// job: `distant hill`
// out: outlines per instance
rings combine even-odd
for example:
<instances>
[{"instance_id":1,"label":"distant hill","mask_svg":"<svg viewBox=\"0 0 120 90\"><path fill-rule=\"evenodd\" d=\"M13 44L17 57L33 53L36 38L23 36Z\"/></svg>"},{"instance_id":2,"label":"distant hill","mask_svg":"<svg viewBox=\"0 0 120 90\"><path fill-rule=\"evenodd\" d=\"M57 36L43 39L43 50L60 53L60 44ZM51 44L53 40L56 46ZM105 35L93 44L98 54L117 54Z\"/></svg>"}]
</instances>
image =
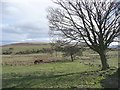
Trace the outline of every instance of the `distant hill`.
<instances>
[{"instance_id":1,"label":"distant hill","mask_svg":"<svg viewBox=\"0 0 120 90\"><path fill-rule=\"evenodd\" d=\"M49 43L44 43L40 42L39 44L39 42L35 43L29 42L25 42L27 43L18 43L3 45L2 48L2 54L6 55L13 54L27 54L38 53L44 48L50 48L51 47Z\"/></svg>"},{"instance_id":2,"label":"distant hill","mask_svg":"<svg viewBox=\"0 0 120 90\"><path fill-rule=\"evenodd\" d=\"M41 46L42 45L43 46L50 45L50 43L44 42L27 42L25 43L14 43L10 44L2 45L2 47L8 47L21 46ZM120 49L120 45L112 45L107 48L117 49Z\"/></svg>"},{"instance_id":3,"label":"distant hill","mask_svg":"<svg viewBox=\"0 0 120 90\"><path fill-rule=\"evenodd\" d=\"M43 45L48 45L50 43L46 43L44 42L45 43L39 42L35 43L34 41L34 43L30 42L31 43L27 42L25 43L14 43L10 44L2 45L2 47L13 46L30 46Z\"/></svg>"}]
</instances>

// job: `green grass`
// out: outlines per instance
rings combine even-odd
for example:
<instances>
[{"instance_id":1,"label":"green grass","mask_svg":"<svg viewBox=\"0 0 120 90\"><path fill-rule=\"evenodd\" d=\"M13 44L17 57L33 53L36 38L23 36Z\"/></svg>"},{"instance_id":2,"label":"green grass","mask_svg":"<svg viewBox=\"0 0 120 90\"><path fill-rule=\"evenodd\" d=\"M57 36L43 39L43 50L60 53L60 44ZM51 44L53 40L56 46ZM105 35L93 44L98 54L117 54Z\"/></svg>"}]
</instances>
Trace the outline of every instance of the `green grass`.
<instances>
[{"instance_id":1,"label":"green grass","mask_svg":"<svg viewBox=\"0 0 120 90\"><path fill-rule=\"evenodd\" d=\"M77 62L62 63L58 62L60 63L53 63L43 64L28 66L19 66L15 67L13 66L9 66L3 67L3 87L67 87L74 86L73 84L75 83L76 85L80 83L80 79L79 81L78 78L81 72L88 71L90 70L90 67L83 65ZM93 70L97 70L95 69L93 68ZM7 79L4 79L5 78Z\"/></svg>"},{"instance_id":2,"label":"green grass","mask_svg":"<svg viewBox=\"0 0 120 90\"><path fill-rule=\"evenodd\" d=\"M11 87L18 88L18 87L23 88L59 88L74 88L72 87L84 88L88 87L95 88L100 88L102 87L100 81L106 78L105 77L104 75L99 75L104 71L100 71L99 72L100 68L96 66L91 67L87 65L85 65L81 63L78 62L80 61L76 61L74 62L61 62L51 63L35 65L27 66L3 66L3 88L7 88ZM110 75L116 71L114 70L109 73Z\"/></svg>"},{"instance_id":3,"label":"green grass","mask_svg":"<svg viewBox=\"0 0 120 90\"><path fill-rule=\"evenodd\" d=\"M47 54L38 54L20 55L3 55L2 60L3 63L7 63L2 67L3 83L3 88L9 88L11 87L16 88L20 87L21 88L62 88L76 88L74 87L81 88L98 88L109 87L113 87L117 86L116 81L112 80L112 85L108 83L111 77L112 77L113 79L118 77L115 75L114 74L118 67L118 60L117 56L118 52L116 51L110 51L109 50L108 55L111 56L108 60L109 66L113 69L109 69L108 71L100 71L101 67L98 66L102 64L101 63L99 57L97 57L92 60L83 60L79 59L73 62L68 61L66 62L62 62L46 63L35 65L33 63L35 59L35 57L39 57L41 60L41 58L46 59L54 58L55 56L54 54L52 58L51 57L51 56ZM16 51L25 50L36 49L45 47L49 47L49 45L47 46L42 45L40 46L36 45L38 46L27 46L29 47L23 46L14 46L14 50ZM89 57L91 53L92 54L97 54L92 51L87 51L87 50L83 52L83 57ZM90 64L88 63L93 64L93 66L85 65L86 64ZM58 59L60 56L59 54Z\"/></svg>"},{"instance_id":4,"label":"green grass","mask_svg":"<svg viewBox=\"0 0 120 90\"><path fill-rule=\"evenodd\" d=\"M32 49L36 50L44 48L50 48L51 47L49 43L41 43L29 45L29 43L27 46L27 42L25 45L20 45L22 44L18 45L20 44L14 45L3 46L2 48L3 52L4 50L8 50L9 48L13 48L13 52L17 52L29 50L34 50Z\"/></svg>"}]
</instances>

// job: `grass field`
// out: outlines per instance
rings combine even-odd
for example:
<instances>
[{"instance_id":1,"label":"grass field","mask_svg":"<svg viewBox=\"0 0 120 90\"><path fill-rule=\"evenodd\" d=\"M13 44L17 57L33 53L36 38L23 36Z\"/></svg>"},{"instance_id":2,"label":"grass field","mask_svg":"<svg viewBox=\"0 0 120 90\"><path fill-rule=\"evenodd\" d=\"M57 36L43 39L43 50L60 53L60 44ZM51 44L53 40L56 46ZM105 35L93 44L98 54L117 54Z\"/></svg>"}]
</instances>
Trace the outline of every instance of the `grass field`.
<instances>
[{"instance_id":1,"label":"grass field","mask_svg":"<svg viewBox=\"0 0 120 90\"><path fill-rule=\"evenodd\" d=\"M3 88L12 87L31 88L29 87L34 88L68 88L77 87L81 88L85 87L96 88L100 88L102 87L100 81L104 79L105 79L105 75L99 75L103 72L98 70L100 70L99 67L95 66L91 67L83 64L78 61L74 61L76 62L63 62L51 63L35 65L27 66L4 66L3 69ZM113 71L109 71L110 76L113 73L117 70L111 70Z\"/></svg>"},{"instance_id":2,"label":"grass field","mask_svg":"<svg viewBox=\"0 0 120 90\"><path fill-rule=\"evenodd\" d=\"M108 72L104 71L100 71L101 68L98 65L97 61L91 63L94 63L94 66L90 66L85 64L91 62L89 61L84 62L81 60L77 60L73 62L67 61L69 62L60 62L46 63L35 65L34 64L30 65L12 65L14 66L7 65L3 66L3 73L2 71L3 77L3 88L7 88L11 87L18 88L18 87L23 88L60 88L71 88L75 87L80 88L87 88L85 87L92 88L100 88L105 87L101 84L103 84L103 82L101 83L102 80L106 79L107 75L111 75L115 73L117 69L117 58L115 59L111 60L110 58L109 63L113 69L112 70L108 70ZM112 87L116 87L117 84L114 82L111 84L116 84L111 86ZM108 87L110 87L110 86L111 85L107 84Z\"/></svg>"},{"instance_id":3,"label":"grass field","mask_svg":"<svg viewBox=\"0 0 120 90\"><path fill-rule=\"evenodd\" d=\"M70 60L63 58L59 55L58 57L55 57L55 55L52 56L48 54L37 54L17 55L3 55L2 58L2 73L3 79L2 77L3 82L2 84L3 88L107 88L114 88L118 86L118 81L117 83L118 78L117 74L118 62L118 52L116 51L109 51L108 54L109 55L108 62L110 66L110 69L106 71L101 71L101 63L99 58L97 54L95 53L89 50L90 51L84 51L82 56L78 58L73 62L70 61ZM54 62L41 63L36 65L34 63L34 59L35 61L36 57L47 61L53 60L57 60ZM90 57L92 59L88 59L82 60L86 57ZM93 59L93 55L95 56ZM32 46L28 47L31 48L31 47Z\"/></svg>"}]
</instances>

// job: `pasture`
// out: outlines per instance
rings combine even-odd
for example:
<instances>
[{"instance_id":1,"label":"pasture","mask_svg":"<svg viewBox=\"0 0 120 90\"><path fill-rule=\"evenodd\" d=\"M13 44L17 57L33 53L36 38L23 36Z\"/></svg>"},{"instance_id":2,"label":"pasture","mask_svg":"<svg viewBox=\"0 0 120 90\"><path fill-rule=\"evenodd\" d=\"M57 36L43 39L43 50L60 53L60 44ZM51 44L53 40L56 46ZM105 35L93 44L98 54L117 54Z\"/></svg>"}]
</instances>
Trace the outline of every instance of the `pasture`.
<instances>
[{"instance_id":1,"label":"pasture","mask_svg":"<svg viewBox=\"0 0 120 90\"><path fill-rule=\"evenodd\" d=\"M62 57L61 53L60 52L58 56L47 54L48 53L41 54L43 53L36 54L16 55L2 55L2 73L3 79L2 77L3 82L2 84L3 88L107 88L105 87L110 88L108 87L114 88L118 86L118 81L117 83L118 78L117 74L118 62L118 51L114 50L110 51L108 51L107 55L109 66L110 64L110 69L106 71L101 71L101 64L99 56L94 52L90 50L86 50L83 52L83 56L78 57L72 63L71 60L67 57ZM37 59L41 59L44 61L43 63L35 64L34 65L34 61ZM28 49L32 47L27 47L27 49ZM43 45L41 48L44 47Z\"/></svg>"}]
</instances>

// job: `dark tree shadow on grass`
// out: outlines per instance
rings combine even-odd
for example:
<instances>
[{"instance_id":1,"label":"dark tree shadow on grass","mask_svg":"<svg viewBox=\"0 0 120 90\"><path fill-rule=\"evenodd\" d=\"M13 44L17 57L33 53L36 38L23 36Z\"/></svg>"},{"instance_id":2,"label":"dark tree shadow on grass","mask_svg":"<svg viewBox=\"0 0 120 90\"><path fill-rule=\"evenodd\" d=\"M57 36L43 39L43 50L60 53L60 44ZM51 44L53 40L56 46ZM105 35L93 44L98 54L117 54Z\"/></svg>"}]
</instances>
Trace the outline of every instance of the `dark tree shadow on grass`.
<instances>
[{"instance_id":1,"label":"dark tree shadow on grass","mask_svg":"<svg viewBox=\"0 0 120 90\"><path fill-rule=\"evenodd\" d=\"M82 80L90 75L94 75L96 76L99 71L99 70L97 71L87 71L83 72L71 73L61 73L57 74L57 75L53 73L45 74L40 74L37 72L39 74L31 74L22 76L22 75L17 74L13 74L12 77L4 79L3 80L4 83L3 84L4 87L17 88L19 87L28 88L33 85L33 86L36 85L37 80L38 80L48 85L49 88L50 84L52 85L54 85L54 83L55 81L55 84L58 83L64 84L62 83L66 82L74 82L72 81L77 80L81 79L79 78L82 77L81 80ZM70 88L77 88L76 86L74 87L75 86L70 86ZM52 81L52 84L51 83Z\"/></svg>"},{"instance_id":2,"label":"dark tree shadow on grass","mask_svg":"<svg viewBox=\"0 0 120 90\"><path fill-rule=\"evenodd\" d=\"M47 74L35 75L30 74L32 75L21 76L19 75L13 75L16 77L12 78L4 79L3 82L5 82L6 85L11 86L13 86L9 88L19 88L17 87L29 88L29 86L31 86L35 84L37 84L33 82L38 80L42 81L40 82L44 81L48 82L48 84L53 81L60 77L62 77L70 75L78 74L80 73L69 73L65 74L61 74L55 75L51 74L45 75ZM5 86L4 84L3 86ZM12 85L13 84L15 85Z\"/></svg>"},{"instance_id":3,"label":"dark tree shadow on grass","mask_svg":"<svg viewBox=\"0 0 120 90\"><path fill-rule=\"evenodd\" d=\"M119 89L120 87L120 67L117 71L116 69L116 73L115 71L114 73L110 75L106 75L105 79L100 82L102 86L102 87L106 88L110 88L108 89L113 88L115 90Z\"/></svg>"},{"instance_id":4,"label":"dark tree shadow on grass","mask_svg":"<svg viewBox=\"0 0 120 90\"><path fill-rule=\"evenodd\" d=\"M8 78L5 79L4 77L3 82L4 82L3 85L5 89L6 87L13 88L20 88L18 87L22 88L20 87L25 88L30 88L32 86L36 87L34 86L39 85L39 87L41 87L45 85L47 87L45 88L52 86L54 87L55 84L59 86L57 87L60 88L62 87L59 87L60 84L64 85L65 82L74 82L76 80L81 82L82 80L86 80L90 81L95 79L97 77L105 74L107 72L102 72L101 70L98 70L94 71L87 71L83 72L67 73L56 73L58 74L50 72L47 74L36 72L38 74L33 74L23 75L17 74L11 75L13 76L9 78L9 75ZM78 86L74 86L75 85L68 87L73 89L71 90L85 90L83 89L74 89L79 87ZM106 87L105 81L102 81L100 82L103 87ZM101 89L84 89L87 90L103 90ZM92 79L87 77L91 76L90 77L92 76ZM109 74L107 77L106 75L106 80L108 76L109 78Z\"/></svg>"}]
</instances>

